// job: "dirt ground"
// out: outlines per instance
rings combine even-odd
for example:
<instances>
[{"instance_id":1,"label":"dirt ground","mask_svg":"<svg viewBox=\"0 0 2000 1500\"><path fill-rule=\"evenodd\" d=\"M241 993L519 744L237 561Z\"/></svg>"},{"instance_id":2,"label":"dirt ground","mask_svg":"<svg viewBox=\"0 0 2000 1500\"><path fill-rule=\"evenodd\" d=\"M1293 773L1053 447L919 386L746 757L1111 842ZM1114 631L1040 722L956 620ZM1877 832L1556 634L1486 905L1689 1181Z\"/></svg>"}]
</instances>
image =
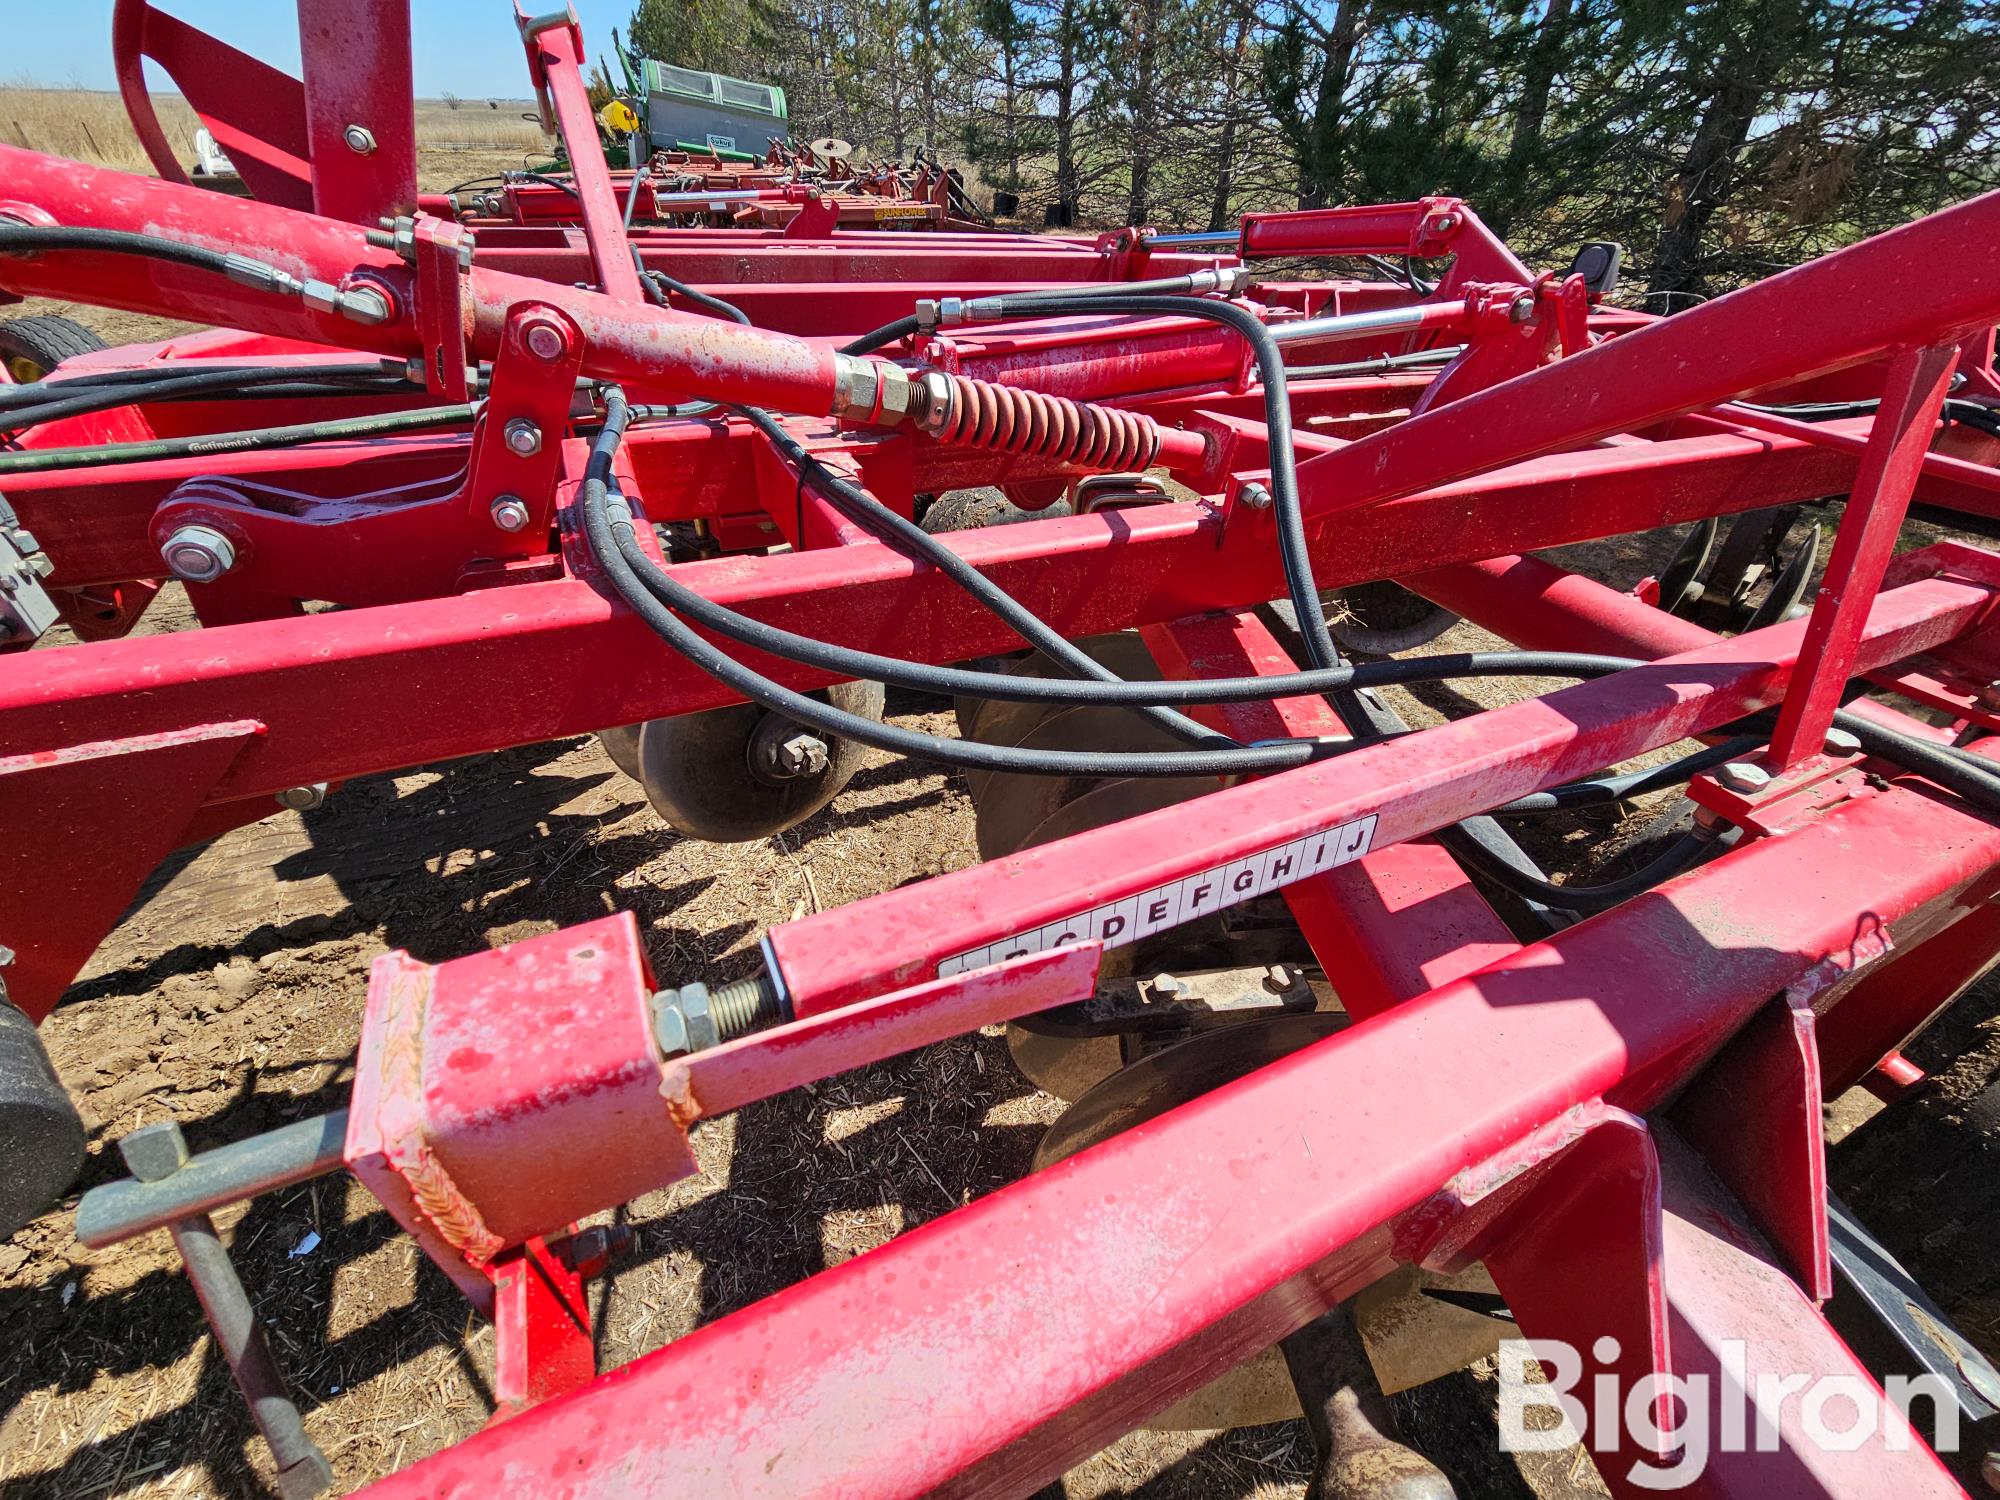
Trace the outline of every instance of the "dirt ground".
<instances>
[{"instance_id":1,"label":"dirt ground","mask_svg":"<svg viewBox=\"0 0 2000 1500\"><path fill-rule=\"evenodd\" d=\"M591 738L532 747L346 784L313 813L283 812L168 862L43 1031L92 1133L80 1189L121 1176L113 1141L150 1120L178 1119L197 1151L344 1104L370 961L393 947L438 961L624 909L637 914L661 981L743 975L767 926L974 861L972 803L960 778L877 754L830 809L783 836L737 847L700 844L669 832ZM621 1210L637 1245L596 1295L602 1367L621 1363L1018 1178L1060 1103L1023 1082L995 1031L956 1039L697 1127L702 1174ZM73 1198L0 1247L0 1494L25 1497L257 1495L269 1466L163 1234L89 1253L71 1235ZM489 1418L492 1334L360 1187L335 1176L218 1215L314 1435L347 1492L473 1433ZM2000 1068L2000 985L1978 985L1914 1053L1940 1076L1927 1097L1866 1123L1835 1150L1838 1186L1983 1347L2000 1354L2000 1286L1989 1249L2000 1212L1988 1148L2000 1128L1983 1096ZM1312 1451L1299 1423L1217 1432L1129 1435L1066 1476L1051 1493L1094 1499L1302 1496ZM1397 1400L1407 1432L1456 1475L1466 1497L1600 1493L1586 1456L1557 1454L1524 1473L1493 1451L1491 1381L1463 1374ZM1624 586L1662 565L1674 538L1658 535L1568 550L1563 560ZM1538 825L1534 853L1568 867L1619 833L1619 822L1578 818ZM1419 725L1548 684L1476 685L1395 701ZM952 733L945 704L892 698L891 714L908 727ZM425 165L427 188L504 164L457 159ZM114 341L171 331L118 315L90 315ZM1461 625L1432 649L1476 649L1493 639ZM185 606L169 591L147 628L185 624ZM1874 1112L1842 1100L1837 1134Z\"/></svg>"}]
</instances>

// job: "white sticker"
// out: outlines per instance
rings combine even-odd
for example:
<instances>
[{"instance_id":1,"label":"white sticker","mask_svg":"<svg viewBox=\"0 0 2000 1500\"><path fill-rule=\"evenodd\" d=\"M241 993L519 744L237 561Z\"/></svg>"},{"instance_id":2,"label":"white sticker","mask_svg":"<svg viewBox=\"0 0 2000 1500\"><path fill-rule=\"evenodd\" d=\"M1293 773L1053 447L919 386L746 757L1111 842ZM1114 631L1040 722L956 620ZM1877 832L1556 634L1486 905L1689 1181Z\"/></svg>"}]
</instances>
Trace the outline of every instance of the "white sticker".
<instances>
[{"instance_id":1,"label":"white sticker","mask_svg":"<svg viewBox=\"0 0 2000 1500\"><path fill-rule=\"evenodd\" d=\"M1144 891L946 958L936 968L941 978L1006 960L1093 939L1114 948L1252 899L1269 891L1355 860L1368 853L1378 818L1373 814Z\"/></svg>"}]
</instances>

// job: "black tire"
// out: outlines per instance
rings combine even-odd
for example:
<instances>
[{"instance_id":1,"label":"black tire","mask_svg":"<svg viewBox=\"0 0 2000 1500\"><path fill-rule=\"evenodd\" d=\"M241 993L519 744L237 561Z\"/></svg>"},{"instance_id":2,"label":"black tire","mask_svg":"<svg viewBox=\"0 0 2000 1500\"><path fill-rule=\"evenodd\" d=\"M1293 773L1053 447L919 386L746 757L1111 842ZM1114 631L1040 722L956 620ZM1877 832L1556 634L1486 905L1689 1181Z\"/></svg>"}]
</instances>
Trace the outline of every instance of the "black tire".
<instances>
[{"instance_id":1,"label":"black tire","mask_svg":"<svg viewBox=\"0 0 2000 1500\"><path fill-rule=\"evenodd\" d=\"M28 384L44 378L68 358L106 349L108 345L84 325L65 317L50 315L20 318L0 323L0 361L15 384Z\"/></svg>"},{"instance_id":2,"label":"black tire","mask_svg":"<svg viewBox=\"0 0 2000 1500\"><path fill-rule=\"evenodd\" d=\"M34 1023L7 1000L0 987L0 1238L6 1238L52 1205L71 1185L86 1153L83 1123L54 1071Z\"/></svg>"}]
</instances>

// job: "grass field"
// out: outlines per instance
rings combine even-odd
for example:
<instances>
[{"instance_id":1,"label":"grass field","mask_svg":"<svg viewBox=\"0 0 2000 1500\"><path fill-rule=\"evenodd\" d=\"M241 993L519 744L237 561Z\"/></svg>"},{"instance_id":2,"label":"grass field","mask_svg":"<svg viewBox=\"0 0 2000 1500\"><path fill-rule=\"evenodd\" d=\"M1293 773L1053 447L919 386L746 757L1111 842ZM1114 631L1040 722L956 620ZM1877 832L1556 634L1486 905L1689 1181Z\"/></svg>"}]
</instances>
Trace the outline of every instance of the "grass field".
<instances>
[{"instance_id":1,"label":"grass field","mask_svg":"<svg viewBox=\"0 0 2000 1500\"><path fill-rule=\"evenodd\" d=\"M87 163L134 171L152 170L117 93L23 85L0 86L0 141ZM537 123L522 117L533 109L531 100L497 98L459 101L419 100L416 106L419 151L426 156L543 154L544 139ZM194 133L201 123L190 105L179 94L154 94L152 103L164 133L185 165L194 159Z\"/></svg>"}]
</instances>

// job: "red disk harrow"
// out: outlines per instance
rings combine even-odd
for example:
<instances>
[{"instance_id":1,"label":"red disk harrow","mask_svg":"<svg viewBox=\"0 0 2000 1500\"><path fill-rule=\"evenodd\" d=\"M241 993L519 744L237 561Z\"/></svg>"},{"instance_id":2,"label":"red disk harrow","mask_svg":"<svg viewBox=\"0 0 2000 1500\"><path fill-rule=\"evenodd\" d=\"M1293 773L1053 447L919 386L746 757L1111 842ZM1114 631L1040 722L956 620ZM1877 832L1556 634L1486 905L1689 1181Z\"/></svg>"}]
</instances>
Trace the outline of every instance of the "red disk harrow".
<instances>
[{"instance_id":1,"label":"red disk harrow","mask_svg":"<svg viewBox=\"0 0 2000 1500\"><path fill-rule=\"evenodd\" d=\"M74 356L36 383L0 385L0 929L12 1025L46 1017L163 857L367 775L594 731L684 833L763 838L827 804L870 744L962 767L978 803L981 864L770 928L752 979L654 972L630 914L434 965L393 953L375 965L350 1108L191 1158L171 1124L121 1142L133 1178L92 1190L76 1215L86 1245L170 1228L292 1494L329 1479L208 1215L222 1204L345 1168L496 1326L500 1423L372 1488L380 1496L1026 1493L1168 1406L1281 1353L1337 1494L1438 1494L1442 1476L1387 1429L1384 1366L1439 1357L1357 1334L1357 1305L1473 1279L1525 1336L1569 1345L1574 1389L1640 1393L1578 1414L1614 1494L1652 1489L1664 1466L1699 1493L1909 1497L1960 1492L1934 1451L1894 1418L1829 1444L1801 1390L1826 1380L1879 1405L1885 1387L1821 1314L1837 1286L1861 1291L1973 1435L1996 1415L1994 1373L1827 1197L1821 1102L1854 1085L1909 1087L1902 1046L2000 953L2000 556L1950 541L1891 556L1911 503L1996 517L2000 194L1964 204L1662 321L1608 305L1609 246L1560 275L1530 271L1457 199L1248 215L1228 234L1066 237L855 231L805 191L780 229L658 223L630 229L591 122L574 17L520 18L533 80L575 166L572 184L468 206L418 197L404 0L300 0L301 82L136 1L119 0L115 44L156 179L0 148L0 290L201 321L217 331ZM759 1099L997 1022L1029 1078L1074 1099L1026 1179L601 1376L583 1286L616 1258L618 1235L578 1223L694 1172L690 1128ZM1513 836L1520 819L1684 783L1688 800L1614 879L1549 881ZM4 1075L9 1227L63 1190L82 1135L45 1069ZM137 83L146 56L172 74L255 195L226 201L182 181ZM1674 565L1631 595L1524 555L1538 548L1695 522ZM1412 732L1376 689L1474 675L1568 678L1546 694ZM883 719L883 685L957 698L962 737L931 738ZM1408 655L1457 614L1512 643L1488 655ZM203 629L130 635L166 580L182 582ZM1845 496L1822 576L1792 531L1805 503ZM1691 1450L1687 1432L1741 1433L1748 1390L1763 1440Z\"/></svg>"}]
</instances>

